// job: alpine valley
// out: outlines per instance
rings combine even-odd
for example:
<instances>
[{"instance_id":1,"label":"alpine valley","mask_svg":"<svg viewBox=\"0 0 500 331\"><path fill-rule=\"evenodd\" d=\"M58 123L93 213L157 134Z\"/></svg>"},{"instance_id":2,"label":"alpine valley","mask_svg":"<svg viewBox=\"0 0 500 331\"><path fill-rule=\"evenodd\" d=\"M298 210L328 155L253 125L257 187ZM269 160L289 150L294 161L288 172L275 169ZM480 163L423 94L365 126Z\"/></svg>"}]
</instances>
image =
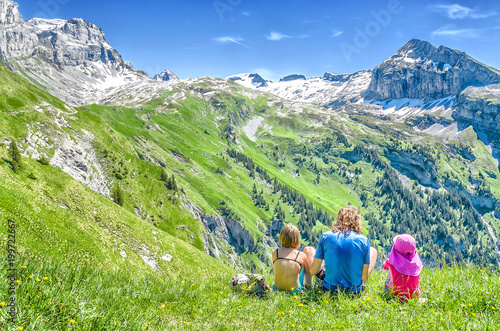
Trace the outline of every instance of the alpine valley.
<instances>
[{"instance_id":1,"label":"alpine valley","mask_svg":"<svg viewBox=\"0 0 500 331\"><path fill-rule=\"evenodd\" d=\"M77 260L85 266L145 273L153 271L172 277L182 274L188 265L193 274L219 269L269 272L271 251L277 246L277 235L284 224L290 222L300 227L303 245L315 245L341 207L351 204L362 209L364 231L383 259L392 245L392 236L405 232L415 234L421 256L427 265L474 264L499 264L500 252L497 237L500 233L500 71L479 62L460 51L413 38L377 67L350 74L327 74L311 79L295 73L276 82L267 81L255 72L220 78L207 77L180 79L168 69L152 78L125 60L106 40L102 29L77 17L69 20L35 18L24 21L14 1L0 0L0 157L0 217L17 221L17 250L33 259L49 256L56 261ZM15 173L11 155L15 143L24 163ZM7 225L2 224L0 238L7 239Z\"/></svg>"}]
</instances>

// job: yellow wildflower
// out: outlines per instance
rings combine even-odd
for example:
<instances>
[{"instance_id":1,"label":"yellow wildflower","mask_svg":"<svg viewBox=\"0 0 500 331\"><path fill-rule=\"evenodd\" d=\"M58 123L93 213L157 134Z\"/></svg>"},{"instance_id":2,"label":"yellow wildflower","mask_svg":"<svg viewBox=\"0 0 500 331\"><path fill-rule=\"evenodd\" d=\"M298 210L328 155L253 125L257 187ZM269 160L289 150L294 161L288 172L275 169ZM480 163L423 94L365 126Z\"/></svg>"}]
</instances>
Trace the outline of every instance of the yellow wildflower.
<instances>
[{"instance_id":1,"label":"yellow wildflower","mask_svg":"<svg viewBox=\"0 0 500 331\"><path fill-rule=\"evenodd\" d=\"M486 271L484 270L480 270L481 273L484 273Z\"/></svg>"},{"instance_id":2,"label":"yellow wildflower","mask_svg":"<svg viewBox=\"0 0 500 331\"><path fill-rule=\"evenodd\" d=\"M165 304L162 304L160 307L160 309L164 309L165 308Z\"/></svg>"},{"instance_id":3,"label":"yellow wildflower","mask_svg":"<svg viewBox=\"0 0 500 331\"><path fill-rule=\"evenodd\" d=\"M3 307L7 304L5 302L0 302L0 307Z\"/></svg>"},{"instance_id":4,"label":"yellow wildflower","mask_svg":"<svg viewBox=\"0 0 500 331\"><path fill-rule=\"evenodd\" d=\"M471 314L474 316L476 316L476 314L474 313Z\"/></svg>"},{"instance_id":5,"label":"yellow wildflower","mask_svg":"<svg viewBox=\"0 0 500 331\"><path fill-rule=\"evenodd\" d=\"M304 305L301 303L299 303L298 306L301 307Z\"/></svg>"},{"instance_id":6,"label":"yellow wildflower","mask_svg":"<svg viewBox=\"0 0 500 331\"><path fill-rule=\"evenodd\" d=\"M291 327L294 328L295 326L295 324L292 324Z\"/></svg>"},{"instance_id":7,"label":"yellow wildflower","mask_svg":"<svg viewBox=\"0 0 500 331\"><path fill-rule=\"evenodd\" d=\"M18 330L22 331L24 328L25 327L20 326L19 325Z\"/></svg>"},{"instance_id":8,"label":"yellow wildflower","mask_svg":"<svg viewBox=\"0 0 500 331\"><path fill-rule=\"evenodd\" d=\"M33 275L30 275L29 278L32 279L33 277Z\"/></svg>"},{"instance_id":9,"label":"yellow wildflower","mask_svg":"<svg viewBox=\"0 0 500 331\"><path fill-rule=\"evenodd\" d=\"M317 311L314 309L310 311L313 312L313 313Z\"/></svg>"},{"instance_id":10,"label":"yellow wildflower","mask_svg":"<svg viewBox=\"0 0 500 331\"><path fill-rule=\"evenodd\" d=\"M28 267L26 266L21 266L22 269L26 269Z\"/></svg>"},{"instance_id":11,"label":"yellow wildflower","mask_svg":"<svg viewBox=\"0 0 500 331\"><path fill-rule=\"evenodd\" d=\"M494 265L492 264L490 264L490 267L494 267Z\"/></svg>"},{"instance_id":12,"label":"yellow wildflower","mask_svg":"<svg viewBox=\"0 0 500 331\"><path fill-rule=\"evenodd\" d=\"M184 281L181 281L181 284L184 284Z\"/></svg>"},{"instance_id":13,"label":"yellow wildflower","mask_svg":"<svg viewBox=\"0 0 500 331\"><path fill-rule=\"evenodd\" d=\"M238 308L242 308L242 305L239 305Z\"/></svg>"},{"instance_id":14,"label":"yellow wildflower","mask_svg":"<svg viewBox=\"0 0 500 331\"><path fill-rule=\"evenodd\" d=\"M297 299L298 298L296 294L295 296L294 294L293 299Z\"/></svg>"},{"instance_id":15,"label":"yellow wildflower","mask_svg":"<svg viewBox=\"0 0 500 331\"><path fill-rule=\"evenodd\" d=\"M49 277L45 276L44 278L43 276L43 280L48 280Z\"/></svg>"},{"instance_id":16,"label":"yellow wildflower","mask_svg":"<svg viewBox=\"0 0 500 331\"><path fill-rule=\"evenodd\" d=\"M42 281L38 278L36 278L36 281L38 282Z\"/></svg>"},{"instance_id":17,"label":"yellow wildflower","mask_svg":"<svg viewBox=\"0 0 500 331\"><path fill-rule=\"evenodd\" d=\"M21 280L16 280L16 283L21 283Z\"/></svg>"},{"instance_id":18,"label":"yellow wildflower","mask_svg":"<svg viewBox=\"0 0 500 331\"><path fill-rule=\"evenodd\" d=\"M182 322L185 324L187 324L187 322L185 321Z\"/></svg>"},{"instance_id":19,"label":"yellow wildflower","mask_svg":"<svg viewBox=\"0 0 500 331\"><path fill-rule=\"evenodd\" d=\"M492 308L494 311L496 309L493 305Z\"/></svg>"},{"instance_id":20,"label":"yellow wildflower","mask_svg":"<svg viewBox=\"0 0 500 331\"><path fill-rule=\"evenodd\" d=\"M367 296L366 301L370 301L370 297L368 297Z\"/></svg>"},{"instance_id":21,"label":"yellow wildflower","mask_svg":"<svg viewBox=\"0 0 500 331\"><path fill-rule=\"evenodd\" d=\"M472 304L468 304L468 306L472 307Z\"/></svg>"},{"instance_id":22,"label":"yellow wildflower","mask_svg":"<svg viewBox=\"0 0 500 331\"><path fill-rule=\"evenodd\" d=\"M295 288L294 289L292 286L291 291L294 291Z\"/></svg>"},{"instance_id":23,"label":"yellow wildflower","mask_svg":"<svg viewBox=\"0 0 500 331\"><path fill-rule=\"evenodd\" d=\"M290 309L288 312L288 313L292 313Z\"/></svg>"}]
</instances>

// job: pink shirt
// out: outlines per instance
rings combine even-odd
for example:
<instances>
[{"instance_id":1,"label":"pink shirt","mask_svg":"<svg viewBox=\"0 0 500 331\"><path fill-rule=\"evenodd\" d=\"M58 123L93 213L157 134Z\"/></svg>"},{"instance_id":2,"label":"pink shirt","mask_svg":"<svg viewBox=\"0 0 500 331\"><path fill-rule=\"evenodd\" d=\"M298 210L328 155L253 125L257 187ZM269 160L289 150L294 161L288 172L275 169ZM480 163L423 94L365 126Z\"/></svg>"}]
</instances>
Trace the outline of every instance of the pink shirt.
<instances>
[{"instance_id":1,"label":"pink shirt","mask_svg":"<svg viewBox=\"0 0 500 331\"><path fill-rule=\"evenodd\" d=\"M386 260L383 265L383 269L390 270L386 283L386 289L390 291L393 294L401 298L408 298L406 299L417 297L419 296L421 291L419 286L419 282L420 276L412 276L404 275L400 273Z\"/></svg>"}]
</instances>

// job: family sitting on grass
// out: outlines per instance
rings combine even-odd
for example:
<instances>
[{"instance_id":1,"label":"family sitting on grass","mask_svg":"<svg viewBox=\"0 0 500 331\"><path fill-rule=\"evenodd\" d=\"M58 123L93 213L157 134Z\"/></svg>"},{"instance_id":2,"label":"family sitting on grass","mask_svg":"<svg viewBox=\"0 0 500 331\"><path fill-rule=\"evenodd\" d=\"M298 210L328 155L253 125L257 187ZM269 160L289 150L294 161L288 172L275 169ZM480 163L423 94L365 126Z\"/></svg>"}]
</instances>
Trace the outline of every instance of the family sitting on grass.
<instances>
[{"instance_id":1,"label":"family sitting on grass","mask_svg":"<svg viewBox=\"0 0 500 331\"><path fill-rule=\"evenodd\" d=\"M362 291L377 261L377 250L369 245L369 239L362 235L361 216L359 209L351 207L345 207L340 210L331 230L322 235L316 249L309 246L304 248L302 252L298 250L300 246L300 234L296 226L289 224L282 229L279 237L282 248L274 250L272 255L274 274L273 290L278 290L296 293L304 288L312 285L312 276L315 276L323 291L329 291L335 294L339 292L358 294ZM416 249L416 241L411 235L404 234L394 237L394 244L388 258L383 264L383 268L390 270L384 288L390 293L402 299L409 299L420 295L419 280L422 264Z\"/></svg>"}]
</instances>

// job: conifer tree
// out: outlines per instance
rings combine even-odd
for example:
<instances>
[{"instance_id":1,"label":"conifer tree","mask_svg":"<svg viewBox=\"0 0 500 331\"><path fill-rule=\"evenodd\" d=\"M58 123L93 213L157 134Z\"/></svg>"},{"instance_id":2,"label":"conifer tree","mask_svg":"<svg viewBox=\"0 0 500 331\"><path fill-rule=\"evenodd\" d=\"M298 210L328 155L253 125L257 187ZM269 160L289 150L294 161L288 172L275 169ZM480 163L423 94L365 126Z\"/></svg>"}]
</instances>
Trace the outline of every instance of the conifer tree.
<instances>
[{"instance_id":1,"label":"conifer tree","mask_svg":"<svg viewBox=\"0 0 500 331\"><path fill-rule=\"evenodd\" d=\"M166 173L165 169L162 168L160 178L161 181L166 182L167 182L168 178L168 174Z\"/></svg>"},{"instance_id":2,"label":"conifer tree","mask_svg":"<svg viewBox=\"0 0 500 331\"><path fill-rule=\"evenodd\" d=\"M121 206L122 206L124 201L123 196L123 191L120 186L120 185L117 184L114 188L112 192L111 197L113 198L114 202Z\"/></svg>"},{"instance_id":3,"label":"conifer tree","mask_svg":"<svg viewBox=\"0 0 500 331\"><path fill-rule=\"evenodd\" d=\"M10 151L10 156L12 160L12 168L15 173L16 173L22 169L22 162L21 155L17 146L16 142L12 139Z\"/></svg>"}]
</instances>

